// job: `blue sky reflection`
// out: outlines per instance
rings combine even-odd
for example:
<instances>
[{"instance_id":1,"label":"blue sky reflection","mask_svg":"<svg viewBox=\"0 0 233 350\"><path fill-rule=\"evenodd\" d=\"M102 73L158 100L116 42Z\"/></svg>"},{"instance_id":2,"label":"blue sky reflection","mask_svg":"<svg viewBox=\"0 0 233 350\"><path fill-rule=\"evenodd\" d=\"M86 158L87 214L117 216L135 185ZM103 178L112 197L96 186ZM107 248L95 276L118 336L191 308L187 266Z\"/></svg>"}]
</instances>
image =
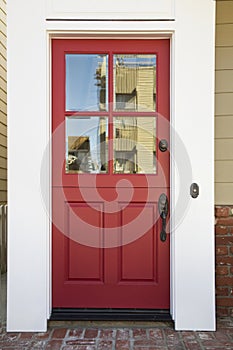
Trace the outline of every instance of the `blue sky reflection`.
<instances>
[{"instance_id":1,"label":"blue sky reflection","mask_svg":"<svg viewBox=\"0 0 233 350\"><path fill-rule=\"evenodd\" d=\"M108 81L106 72L108 68L108 59L107 55L89 54L66 54L66 111L93 111L106 110L106 107L108 99ZM98 75L98 71L101 73Z\"/></svg>"}]
</instances>

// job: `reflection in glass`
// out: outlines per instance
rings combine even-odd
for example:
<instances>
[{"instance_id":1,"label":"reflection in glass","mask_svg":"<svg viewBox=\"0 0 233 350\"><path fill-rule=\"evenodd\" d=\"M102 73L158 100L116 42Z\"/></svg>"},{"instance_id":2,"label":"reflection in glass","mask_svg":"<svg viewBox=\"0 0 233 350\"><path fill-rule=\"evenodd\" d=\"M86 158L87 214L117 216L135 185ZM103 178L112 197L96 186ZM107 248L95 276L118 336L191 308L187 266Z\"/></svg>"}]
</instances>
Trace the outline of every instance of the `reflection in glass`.
<instances>
[{"instance_id":1,"label":"reflection in glass","mask_svg":"<svg viewBox=\"0 0 233 350\"><path fill-rule=\"evenodd\" d=\"M107 110L108 92L108 59L107 55L89 54L66 54L66 111L94 111Z\"/></svg>"},{"instance_id":2,"label":"reflection in glass","mask_svg":"<svg viewBox=\"0 0 233 350\"><path fill-rule=\"evenodd\" d=\"M108 135L107 118L103 117L66 117L66 173L107 173L108 169Z\"/></svg>"},{"instance_id":3,"label":"reflection in glass","mask_svg":"<svg viewBox=\"0 0 233 350\"><path fill-rule=\"evenodd\" d=\"M141 111L156 111L156 55L145 55L141 54L135 55L125 55L114 55L114 110Z\"/></svg>"},{"instance_id":4,"label":"reflection in glass","mask_svg":"<svg viewBox=\"0 0 233 350\"><path fill-rule=\"evenodd\" d=\"M114 117L114 173L127 173L156 174L156 121L155 117L130 117Z\"/></svg>"}]
</instances>

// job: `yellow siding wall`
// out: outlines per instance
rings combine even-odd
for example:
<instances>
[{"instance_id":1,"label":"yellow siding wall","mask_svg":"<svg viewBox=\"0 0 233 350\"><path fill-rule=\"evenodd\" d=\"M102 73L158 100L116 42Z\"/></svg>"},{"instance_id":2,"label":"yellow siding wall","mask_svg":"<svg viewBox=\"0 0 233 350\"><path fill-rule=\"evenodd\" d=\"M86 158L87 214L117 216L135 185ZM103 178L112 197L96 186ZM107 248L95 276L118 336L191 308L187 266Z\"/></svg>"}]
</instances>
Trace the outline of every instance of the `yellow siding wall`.
<instances>
[{"instance_id":1,"label":"yellow siding wall","mask_svg":"<svg viewBox=\"0 0 233 350\"><path fill-rule=\"evenodd\" d=\"M217 0L216 27L216 64L215 111L215 204L233 204L233 0Z\"/></svg>"},{"instance_id":2,"label":"yellow siding wall","mask_svg":"<svg viewBox=\"0 0 233 350\"><path fill-rule=\"evenodd\" d=\"M233 204L233 0L217 0L216 27L216 92L215 115L215 204ZM0 202L7 201L7 136L7 96L6 91L7 87L6 78L7 73L6 54L6 0L0 0Z\"/></svg>"},{"instance_id":3,"label":"yellow siding wall","mask_svg":"<svg viewBox=\"0 0 233 350\"><path fill-rule=\"evenodd\" d=\"M7 202L7 92L6 94L7 86L7 82L6 84L7 76L6 51L6 0L0 0L0 202Z\"/></svg>"}]
</instances>

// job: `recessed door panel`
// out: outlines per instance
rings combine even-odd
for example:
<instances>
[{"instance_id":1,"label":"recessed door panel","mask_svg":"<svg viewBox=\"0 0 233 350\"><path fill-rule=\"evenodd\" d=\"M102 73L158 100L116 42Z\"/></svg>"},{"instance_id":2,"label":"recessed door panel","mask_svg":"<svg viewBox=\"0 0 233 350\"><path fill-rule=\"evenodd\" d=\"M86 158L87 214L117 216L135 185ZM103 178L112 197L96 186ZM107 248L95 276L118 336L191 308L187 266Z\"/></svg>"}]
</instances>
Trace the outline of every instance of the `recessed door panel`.
<instances>
[{"instance_id":1,"label":"recessed door panel","mask_svg":"<svg viewBox=\"0 0 233 350\"><path fill-rule=\"evenodd\" d=\"M94 234L96 235L95 239L99 244L100 248L103 240L102 224L103 220L103 210L97 210L102 208L102 205L94 203L94 208L92 208L86 203L66 203L67 209L67 218L66 218L68 229L66 242L67 250L65 253L67 257L67 264L68 272L67 281L97 281L104 282L104 258L103 249L97 249L90 246L79 243L79 238L81 234L88 236L93 234L93 232L88 231L88 227L92 226L96 227ZM77 212L80 219L80 225L76 220L77 216ZM82 221L85 221L85 226L81 224Z\"/></svg>"},{"instance_id":2,"label":"recessed door panel","mask_svg":"<svg viewBox=\"0 0 233 350\"><path fill-rule=\"evenodd\" d=\"M120 256L119 267L121 272L120 282L135 282L140 283L140 281L156 282L156 274L157 256L156 252L157 244L156 240L157 236L156 225L154 224L155 218L155 205L151 204L147 204L146 207L137 203L131 203L127 208L123 210L121 215L122 235L127 235L127 223L133 219L136 216L140 215L141 211L144 209L150 228L145 230L145 222L141 224L141 232L146 231L143 235L132 243L126 245L122 245L120 249Z\"/></svg>"}]
</instances>

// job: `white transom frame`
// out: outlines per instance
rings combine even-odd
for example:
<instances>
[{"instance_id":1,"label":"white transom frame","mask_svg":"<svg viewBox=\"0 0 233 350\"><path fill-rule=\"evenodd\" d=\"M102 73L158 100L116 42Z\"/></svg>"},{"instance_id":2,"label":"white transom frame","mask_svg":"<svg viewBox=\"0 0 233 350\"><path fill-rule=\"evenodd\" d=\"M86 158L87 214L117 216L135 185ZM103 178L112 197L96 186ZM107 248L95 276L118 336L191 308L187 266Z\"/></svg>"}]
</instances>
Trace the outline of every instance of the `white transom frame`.
<instances>
[{"instance_id":1,"label":"white transom frame","mask_svg":"<svg viewBox=\"0 0 233 350\"><path fill-rule=\"evenodd\" d=\"M53 19L106 19L110 20L115 19L154 19L152 18L161 19L174 19L175 13L175 0L165 0L161 1L155 0L154 1L146 0L139 2L132 0L125 1L125 0L112 1L106 0L101 0L101 4L98 0L89 0L89 2L72 0L46 0L46 18Z\"/></svg>"}]
</instances>

